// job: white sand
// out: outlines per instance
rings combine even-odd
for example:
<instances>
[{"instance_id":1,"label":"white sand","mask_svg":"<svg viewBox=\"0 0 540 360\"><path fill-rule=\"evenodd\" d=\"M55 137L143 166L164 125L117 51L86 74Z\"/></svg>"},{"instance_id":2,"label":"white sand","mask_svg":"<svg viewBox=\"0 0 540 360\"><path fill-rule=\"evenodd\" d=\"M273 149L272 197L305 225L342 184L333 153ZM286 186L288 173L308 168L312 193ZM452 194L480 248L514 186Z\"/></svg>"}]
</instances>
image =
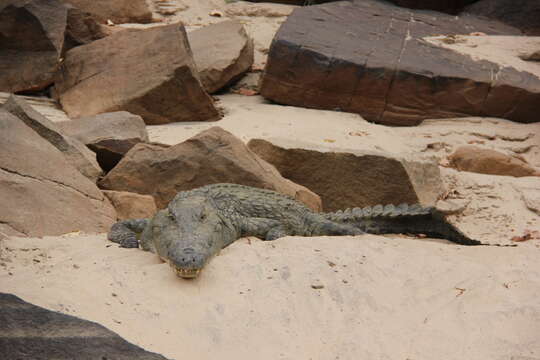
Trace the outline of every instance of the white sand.
<instances>
[{"instance_id":1,"label":"white sand","mask_svg":"<svg viewBox=\"0 0 540 360\"><path fill-rule=\"evenodd\" d=\"M469 248L443 243L394 237L389 238L367 235L358 237L283 238L274 242L240 240L225 250L210 263L199 279L192 281L177 278L166 264L160 263L155 255L135 249L121 249L107 243L104 236L70 236L40 239L13 239L3 244L2 255L6 266L0 267L0 291L13 293L32 303L101 323L132 342L174 359L450 359L531 359L540 357L540 248L538 242L523 243L519 248ZM313 289L311 285L323 285L323 289Z\"/></svg>"}]
</instances>

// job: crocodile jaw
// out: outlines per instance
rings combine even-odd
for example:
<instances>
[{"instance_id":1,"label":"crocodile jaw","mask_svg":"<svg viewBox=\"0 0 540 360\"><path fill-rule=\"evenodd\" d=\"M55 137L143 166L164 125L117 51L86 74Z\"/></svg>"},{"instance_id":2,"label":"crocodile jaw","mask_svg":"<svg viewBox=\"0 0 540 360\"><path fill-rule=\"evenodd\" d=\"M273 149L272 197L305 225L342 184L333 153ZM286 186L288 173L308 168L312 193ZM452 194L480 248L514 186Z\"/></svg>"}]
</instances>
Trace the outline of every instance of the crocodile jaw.
<instances>
[{"instance_id":1,"label":"crocodile jaw","mask_svg":"<svg viewBox=\"0 0 540 360\"><path fill-rule=\"evenodd\" d=\"M176 273L178 277L180 277L186 279L192 279L198 277L201 271L201 269L187 269L176 267L173 264L172 266Z\"/></svg>"}]
</instances>

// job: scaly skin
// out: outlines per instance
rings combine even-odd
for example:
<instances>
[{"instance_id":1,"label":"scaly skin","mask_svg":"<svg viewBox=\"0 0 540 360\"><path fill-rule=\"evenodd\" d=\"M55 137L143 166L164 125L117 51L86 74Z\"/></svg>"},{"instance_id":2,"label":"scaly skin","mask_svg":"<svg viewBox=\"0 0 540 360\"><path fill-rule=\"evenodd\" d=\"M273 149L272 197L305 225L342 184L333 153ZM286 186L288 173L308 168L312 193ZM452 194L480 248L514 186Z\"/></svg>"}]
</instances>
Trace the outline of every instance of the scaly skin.
<instances>
[{"instance_id":1,"label":"scaly skin","mask_svg":"<svg viewBox=\"0 0 540 360\"><path fill-rule=\"evenodd\" d=\"M465 245L482 245L482 243L468 238L450 224L432 208L423 208L418 205L380 206L350 209L333 213L316 213L292 198L273 191L234 184L214 184L188 191L180 192L169 204L167 208L160 211L151 219L141 219L120 221L113 226L108 236L109 240L119 243L124 247L138 247L139 242L142 249L156 253L173 267L178 276L185 278L196 277L209 260L222 249L241 237L255 236L265 240L273 240L286 236L358 235L365 232L378 234L389 233L422 233L433 237L444 238Z\"/></svg>"}]
</instances>

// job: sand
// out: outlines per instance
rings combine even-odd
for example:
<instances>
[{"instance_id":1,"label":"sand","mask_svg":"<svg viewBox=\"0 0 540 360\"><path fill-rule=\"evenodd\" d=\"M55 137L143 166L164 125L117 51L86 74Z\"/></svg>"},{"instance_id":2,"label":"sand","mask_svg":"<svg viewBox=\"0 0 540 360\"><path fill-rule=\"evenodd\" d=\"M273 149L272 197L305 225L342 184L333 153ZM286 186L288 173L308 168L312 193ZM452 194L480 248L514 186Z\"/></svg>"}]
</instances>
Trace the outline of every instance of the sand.
<instances>
[{"instance_id":1,"label":"sand","mask_svg":"<svg viewBox=\"0 0 540 360\"><path fill-rule=\"evenodd\" d=\"M194 282L180 279L154 255L137 249L122 249L106 241L105 234L76 234L42 238L9 238L0 234L0 291L12 293L36 305L99 322L135 344L174 359L436 359L540 360L540 238L522 242L516 247L465 247L438 241L397 236L320 237L310 238L289 237L266 243L254 238L242 239L222 251ZM298 108L271 104L259 96L222 95L216 96L226 115L219 122L183 123L147 127L152 141L176 144L212 126L220 126L246 141L253 138L286 140L321 148L381 151L415 157L433 157L445 166L445 160L459 145L474 144L522 157L532 165L540 168L540 124L521 124L499 119L470 117L459 119L431 120L412 128L394 128L368 123L356 114ZM517 178L460 172L441 166L447 198L467 203L463 213L448 218L471 236L490 243L511 243L511 238L540 228L540 210L534 211L540 192L540 179L536 177ZM263 67L272 36L294 6L256 4L257 11L246 12L246 2L228 4L217 0L185 1L150 1L155 11L159 4L178 7L174 16L157 16L163 21L154 25L183 21L189 30L234 17L245 24L256 45L256 68ZM517 56L523 45L510 39L479 36L448 46L477 58L488 58L539 75L537 64L524 64ZM32 105L53 121L70 120L49 100L32 100ZM251 73L247 82L254 83L259 73ZM222 18L209 15L213 10L223 13Z\"/></svg>"},{"instance_id":2,"label":"sand","mask_svg":"<svg viewBox=\"0 0 540 360\"><path fill-rule=\"evenodd\" d=\"M108 243L103 235L87 236L80 235L38 239L12 239L1 248L5 266L0 267L0 291L13 293L34 304L99 322L134 343L173 359L359 359L535 359L540 357L540 268L538 243L526 243L516 248L470 248L425 240L367 235L354 237L283 238L273 242L264 242L257 239L242 239L223 251L207 267L199 279L193 281L178 279L168 266L160 262L155 255L135 249L122 249Z\"/></svg>"}]
</instances>

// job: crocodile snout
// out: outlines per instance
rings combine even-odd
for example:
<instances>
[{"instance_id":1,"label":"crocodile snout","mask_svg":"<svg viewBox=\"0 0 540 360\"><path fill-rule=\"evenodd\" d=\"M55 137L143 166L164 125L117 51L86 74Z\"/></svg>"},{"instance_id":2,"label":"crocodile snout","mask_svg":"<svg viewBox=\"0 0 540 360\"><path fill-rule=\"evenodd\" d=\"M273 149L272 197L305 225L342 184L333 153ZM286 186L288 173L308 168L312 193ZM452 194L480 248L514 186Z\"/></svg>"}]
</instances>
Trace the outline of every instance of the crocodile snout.
<instances>
[{"instance_id":1,"label":"crocodile snout","mask_svg":"<svg viewBox=\"0 0 540 360\"><path fill-rule=\"evenodd\" d=\"M178 276L185 278L193 278L197 276L200 272L204 266L206 262L206 257L198 253L192 248L184 248L179 251L174 251L169 254L170 265L174 268Z\"/></svg>"}]
</instances>

